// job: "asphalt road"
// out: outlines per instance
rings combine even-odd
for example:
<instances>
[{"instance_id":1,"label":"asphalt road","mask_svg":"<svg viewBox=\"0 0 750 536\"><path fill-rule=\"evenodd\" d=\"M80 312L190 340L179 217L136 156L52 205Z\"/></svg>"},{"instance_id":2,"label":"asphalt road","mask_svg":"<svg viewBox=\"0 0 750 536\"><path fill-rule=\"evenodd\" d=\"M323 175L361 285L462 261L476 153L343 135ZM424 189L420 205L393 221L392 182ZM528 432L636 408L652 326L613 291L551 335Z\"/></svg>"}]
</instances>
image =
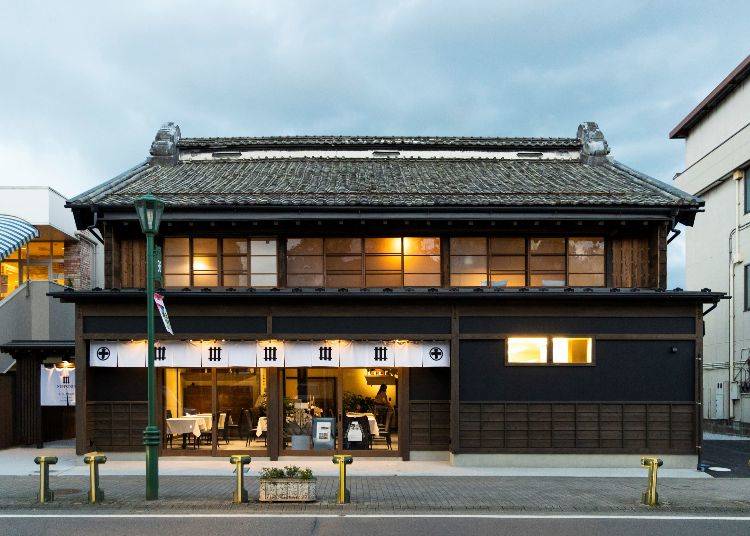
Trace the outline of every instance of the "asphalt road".
<instances>
[{"instance_id":1,"label":"asphalt road","mask_svg":"<svg viewBox=\"0 0 750 536\"><path fill-rule=\"evenodd\" d=\"M703 461L709 465L731 469L731 472L706 471L712 476L719 478L746 478L750 477L750 466L747 464L750 459L750 440L705 440L703 443Z\"/></svg>"},{"instance_id":2,"label":"asphalt road","mask_svg":"<svg viewBox=\"0 0 750 536\"><path fill-rule=\"evenodd\" d=\"M448 535L453 536L530 534L562 536L599 535L670 535L689 536L750 534L750 517L744 519L720 518L703 518L685 519L691 516L648 518L637 516L626 518L619 516L604 516L565 518L558 516L531 516L524 518L501 515L495 518L484 516L439 517L431 515L423 517L406 516L402 517L373 516L367 517L340 516L328 517L245 517L228 515L216 517L152 517L40 518L36 516L25 518L0 518L0 535L86 535L129 536L138 535L183 536L187 534L232 534L297 536L302 535L348 536L363 534L376 534L420 536Z\"/></svg>"}]
</instances>

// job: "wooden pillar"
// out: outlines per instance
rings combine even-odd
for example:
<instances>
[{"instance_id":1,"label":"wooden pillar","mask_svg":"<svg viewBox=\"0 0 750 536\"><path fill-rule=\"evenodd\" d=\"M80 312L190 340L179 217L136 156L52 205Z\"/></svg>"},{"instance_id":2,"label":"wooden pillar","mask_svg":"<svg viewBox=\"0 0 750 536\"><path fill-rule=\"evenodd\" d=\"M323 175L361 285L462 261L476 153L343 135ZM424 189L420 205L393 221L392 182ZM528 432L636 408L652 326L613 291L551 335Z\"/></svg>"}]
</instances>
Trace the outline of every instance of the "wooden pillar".
<instances>
[{"instance_id":1,"label":"wooden pillar","mask_svg":"<svg viewBox=\"0 0 750 536\"><path fill-rule=\"evenodd\" d=\"M76 382L75 421L76 443L76 452L79 456L89 451L89 442L87 422L87 400L88 371L89 367L88 360L87 343L83 338L83 315L79 304L76 304L75 323L75 360Z\"/></svg>"},{"instance_id":2,"label":"wooden pillar","mask_svg":"<svg viewBox=\"0 0 750 536\"><path fill-rule=\"evenodd\" d=\"M398 418L398 448L403 461L408 461L410 458L410 381L409 368L404 367L399 369L398 390L397 396Z\"/></svg>"},{"instance_id":3,"label":"wooden pillar","mask_svg":"<svg viewBox=\"0 0 750 536\"><path fill-rule=\"evenodd\" d=\"M35 446L40 449L43 445L42 434L42 416L40 398L40 368L42 361L41 357L31 352L24 352L14 356L16 360L16 397L17 433L18 443L23 446Z\"/></svg>"},{"instance_id":4,"label":"wooden pillar","mask_svg":"<svg viewBox=\"0 0 750 536\"><path fill-rule=\"evenodd\" d=\"M272 461L278 460L280 449L280 440L282 432L283 420L280 388L280 375L282 370L275 368L268 368L267 379L267 405L268 427L267 435L268 439L268 455Z\"/></svg>"},{"instance_id":5,"label":"wooden pillar","mask_svg":"<svg viewBox=\"0 0 750 536\"><path fill-rule=\"evenodd\" d=\"M459 319L457 310L454 305L452 312L451 327L451 340L450 383L451 387L450 392L451 401L450 406L450 452L456 453L460 450L459 435L459 421L460 415L459 406L460 402L459 397Z\"/></svg>"}]
</instances>

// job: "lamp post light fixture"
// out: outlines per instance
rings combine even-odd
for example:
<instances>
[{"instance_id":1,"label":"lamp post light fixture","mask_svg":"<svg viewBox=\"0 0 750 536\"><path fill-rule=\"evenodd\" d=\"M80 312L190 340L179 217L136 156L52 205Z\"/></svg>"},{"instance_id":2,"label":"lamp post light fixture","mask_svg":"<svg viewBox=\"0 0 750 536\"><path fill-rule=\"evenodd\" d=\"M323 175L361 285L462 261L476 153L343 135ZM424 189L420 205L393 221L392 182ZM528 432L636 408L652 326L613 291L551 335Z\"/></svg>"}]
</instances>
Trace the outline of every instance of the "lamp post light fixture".
<instances>
[{"instance_id":1,"label":"lamp post light fixture","mask_svg":"<svg viewBox=\"0 0 750 536\"><path fill-rule=\"evenodd\" d=\"M146 235L146 308L147 330L147 367L148 422L143 434L143 442L146 448L146 500L153 500L158 499L159 490L158 465L158 450L161 440L156 418L156 386L154 356L155 333L154 318L155 311L154 306L155 279L154 237L158 232L162 214L165 206L164 202L150 194L137 198L134 203L143 233Z\"/></svg>"}]
</instances>

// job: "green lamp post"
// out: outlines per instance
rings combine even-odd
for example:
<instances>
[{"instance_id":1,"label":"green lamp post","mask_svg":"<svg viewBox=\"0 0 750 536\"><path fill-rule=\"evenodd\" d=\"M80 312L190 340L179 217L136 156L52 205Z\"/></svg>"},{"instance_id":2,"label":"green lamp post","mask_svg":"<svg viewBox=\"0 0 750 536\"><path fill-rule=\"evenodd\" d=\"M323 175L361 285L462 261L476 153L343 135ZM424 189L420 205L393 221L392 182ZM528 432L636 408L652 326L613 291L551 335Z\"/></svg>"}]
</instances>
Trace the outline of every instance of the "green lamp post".
<instances>
[{"instance_id":1,"label":"green lamp post","mask_svg":"<svg viewBox=\"0 0 750 536\"><path fill-rule=\"evenodd\" d=\"M158 233L160 221L164 208L164 202L152 195L148 194L137 199L134 203L143 233L146 235L146 293L147 343L147 361L148 423L143 435L143 441L146 448L146 500L153 500L158 499L159 488L158 469L158 450L160 443L160 433L157 425L156 414L156 386L154 356L155 332L154 322L155 264L154 236Z\"/></svg>"}]
</instances>

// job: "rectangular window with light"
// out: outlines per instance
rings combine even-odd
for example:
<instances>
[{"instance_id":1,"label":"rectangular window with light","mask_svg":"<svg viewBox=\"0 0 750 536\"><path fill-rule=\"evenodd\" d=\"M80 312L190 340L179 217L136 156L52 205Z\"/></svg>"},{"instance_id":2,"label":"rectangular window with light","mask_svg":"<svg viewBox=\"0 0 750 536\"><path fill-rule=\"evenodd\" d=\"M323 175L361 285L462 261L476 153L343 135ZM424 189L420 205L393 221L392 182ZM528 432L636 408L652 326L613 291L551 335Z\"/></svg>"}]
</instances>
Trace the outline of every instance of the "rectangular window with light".
<instances>
[{"instance_id":1,"label":"rectangular window with light","mask_svg":"<svg viewBox=\"0 0 750 536\"><path fill-rule=\"evenodd\" d=\"M554 337L508 337L506 345L506 365L593 365L593 337Z\"/></svg>"}]
</instances>

